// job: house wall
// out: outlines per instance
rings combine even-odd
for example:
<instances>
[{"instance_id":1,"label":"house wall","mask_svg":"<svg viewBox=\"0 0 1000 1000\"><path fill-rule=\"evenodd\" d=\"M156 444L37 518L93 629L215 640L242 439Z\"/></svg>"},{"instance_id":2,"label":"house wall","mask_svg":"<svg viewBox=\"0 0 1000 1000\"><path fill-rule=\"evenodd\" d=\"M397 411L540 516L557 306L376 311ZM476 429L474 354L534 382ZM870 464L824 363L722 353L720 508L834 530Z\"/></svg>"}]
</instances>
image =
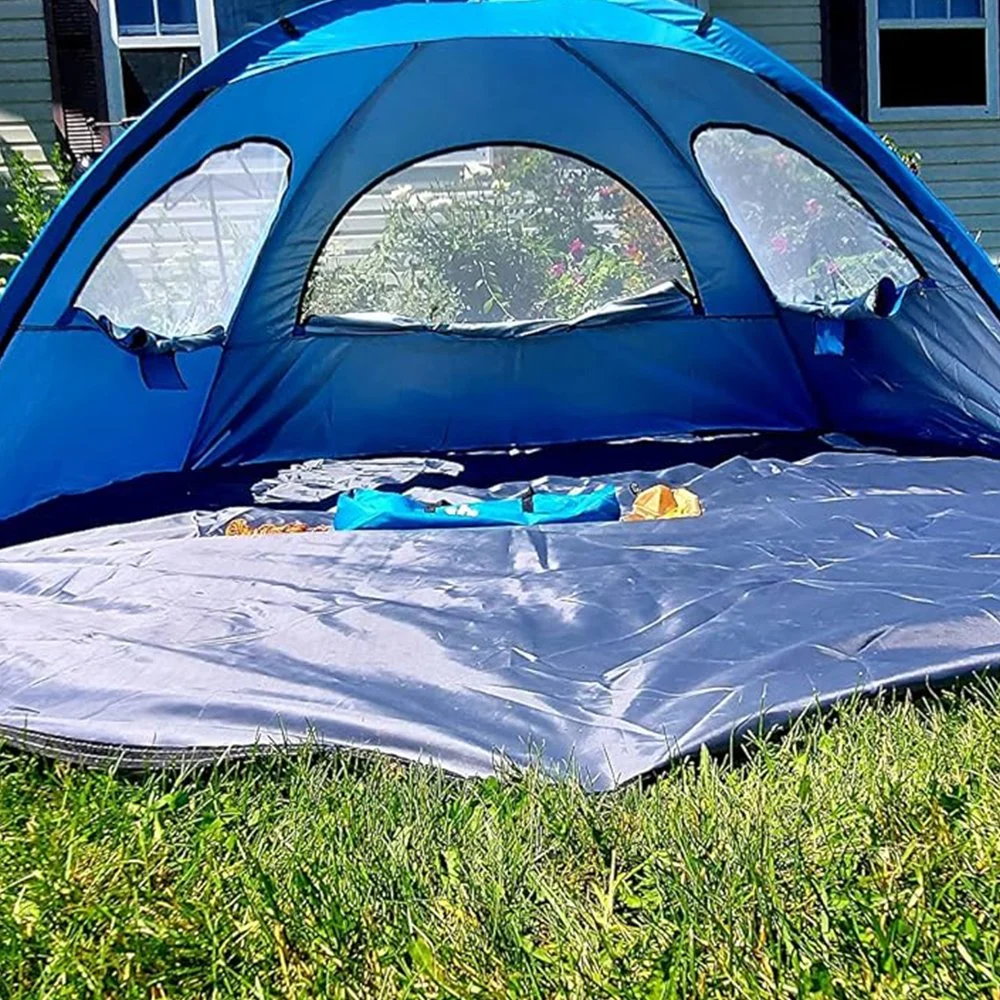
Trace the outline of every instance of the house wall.
<instances>
[{"instance_id":1,"label":"house wall","mask_svg":"<svg viewBox=\"0 0 1000 1000\"><path fill-rule=\"evenodd\" d=\"M928 184L952 209L995 259L1000 257L1000 121L984 122L954 122L940 121L909 123L885 123L877 127L879 131L888 133L903 146L919 151L923 158L921 176Z\"/></svg>"},{"instance_id":2,"label":"house wall","mask_svg":"<svg viewBox=\"0 0 1000 1000\"><path fill-rule=\"evenodd\" d=\"M709 7L711 12L751 35L797 67L819 83L822 79L822 38L819 0L710 0Z\"/></svg>"},{"instance_id":3,"label":"house wall","mask_svg":"<svg viewBox=\"0 0 1000 1000\"><path fill-rule=\"evenodd\" d=\"M22 152L33 161L39 161L56 140L52 112L52 94L48 64L44 14L41 0L0 0L0 139Z\"/></svg>"},{"instance_id":4,"label":"house wall","mask_svg":"<svg viewBox=\"0 0 1000 1000\"><path fill-rule=\"evenodd\" d=\"M901 146L919 151L923 158L921 175L936 194L944 200L994 257L1000 257L1000 121L951 122L938 120L922 122L894 122L873 125L880 134L890 134ZM819 83L822 79L822 44L819 0L710 0L711 11L753 36L796 65Z\"/></svg>"}]
</instances>

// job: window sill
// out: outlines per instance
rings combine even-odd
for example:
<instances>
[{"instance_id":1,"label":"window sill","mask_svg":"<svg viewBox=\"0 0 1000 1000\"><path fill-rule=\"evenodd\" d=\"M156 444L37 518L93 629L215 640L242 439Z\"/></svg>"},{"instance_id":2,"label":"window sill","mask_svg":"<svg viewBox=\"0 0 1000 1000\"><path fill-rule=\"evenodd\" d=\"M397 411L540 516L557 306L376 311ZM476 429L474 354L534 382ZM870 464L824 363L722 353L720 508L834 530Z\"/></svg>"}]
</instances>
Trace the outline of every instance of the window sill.
<instances>
[{"instance_id":1,"label":"window sill","mask_svg":"<svg viewBox=\"0 0 1000 1000\"><path fill-rule=\"evenodd\" d=\"M897 108L875 108L870 111L868 119L870 123L877 124L897 122L918 122L935 120L956 121L988 121L1000 119L1000 107L996 106L983 107L953 106L937 106L931 107Z\"/></svg>"},{"instance_id":2,"label":"window sill","mask_svg":"<svg viewBox=\"0 0 1000 1000\"><path fill-rule=\"evenodd\" d=\"M200 50L202 45L201 35L196 34L165 34L161 35L119 35L117 42L118 48L123 50L134 49L157 49L196 48Z\"/></svg>"}]
</instances>

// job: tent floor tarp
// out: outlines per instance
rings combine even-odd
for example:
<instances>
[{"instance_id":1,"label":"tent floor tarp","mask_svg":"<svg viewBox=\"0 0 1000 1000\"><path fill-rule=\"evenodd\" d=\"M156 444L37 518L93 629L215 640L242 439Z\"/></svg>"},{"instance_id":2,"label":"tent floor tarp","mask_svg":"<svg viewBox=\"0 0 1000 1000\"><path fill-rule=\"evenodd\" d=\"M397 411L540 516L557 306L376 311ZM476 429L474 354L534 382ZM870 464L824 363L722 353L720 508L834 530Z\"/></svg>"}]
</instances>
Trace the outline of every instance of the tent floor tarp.
<instances>
[{"instance_id":1,"label":"tent floor tarp","mask_svg":"<svg viewBox=\"0 0 1000 1000\"><path fill-rule=\"evenodd\" d=\"M704 503L705 516L687 520L507 528L226 536L213 533L239 510L185 513L25 543L0 551L0 722L8 738L54 753L101 758L164 762L191 746L215 750L313 737L326 744L376 748L463 774L490 773L501 753L519 762L537 758L555 770L573 766L596 788L608 788L699 748L724 746L734 733L861 691L920 685L991 666L1000 658L1000 536L995 529L1000 463L982 458L911 458L870 453L823 453L797 462L733 457L717 467L608 475L627 506L629 484L689 483Z\"/></svg>"}]
</instances>

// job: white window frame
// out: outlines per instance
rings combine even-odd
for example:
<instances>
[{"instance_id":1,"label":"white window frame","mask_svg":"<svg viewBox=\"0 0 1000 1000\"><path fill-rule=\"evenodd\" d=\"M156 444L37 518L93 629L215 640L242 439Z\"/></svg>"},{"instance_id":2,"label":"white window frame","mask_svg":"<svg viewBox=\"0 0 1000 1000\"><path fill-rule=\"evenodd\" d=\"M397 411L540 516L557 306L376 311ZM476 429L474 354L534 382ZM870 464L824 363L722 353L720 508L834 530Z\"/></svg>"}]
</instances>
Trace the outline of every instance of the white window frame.
<instances>
[{"instance_id":1,"label":"white window frame","mask_svg":"<svg viewBox=\"0 0 1000 1000\"><path fill-rule=\"evenodd\" d=\"M126 124L124 92L121 69L121 54L123 50L139 50L181 48L199 49L202 64L218 52L218 41L214 5L214 0L196 0L196 13L199 31L193 34L120 34L118 24L115 0L99 0L99 16L101 28L104 69L109 117L113 133L117 133ZM154 17L159 5L154 2Z\"/></svg>"},{"instance_id":2,"label":"white window frame","mask_svg":"<svg viewBox=\"0 0 1000 1000\"><path fill-rule=\"evenodd\" d=\"M938 120L980 120L1000 117L1000 44L998 37L998 0L984 0L984 18L915 19L892 19L880 18L878 12L878 0L866 0L867 24L867 51L869 111L869 121L876 122ZM979 106L950 106L899 108L883 108L881 104L880 55L880 28L912 30L970 28L986 28L986 74L987 104Z\"/></svg>"}]
</instances>

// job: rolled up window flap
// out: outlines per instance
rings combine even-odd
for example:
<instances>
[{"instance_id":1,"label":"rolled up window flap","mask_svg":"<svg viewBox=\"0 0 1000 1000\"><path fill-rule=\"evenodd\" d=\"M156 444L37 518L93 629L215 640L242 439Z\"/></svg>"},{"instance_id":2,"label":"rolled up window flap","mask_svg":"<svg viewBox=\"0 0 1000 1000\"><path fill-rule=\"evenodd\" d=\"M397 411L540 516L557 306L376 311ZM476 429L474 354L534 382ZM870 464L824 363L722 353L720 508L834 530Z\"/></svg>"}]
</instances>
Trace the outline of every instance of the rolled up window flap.
<instances>
[{"instance_id":1,"label":"rolled up window flap","mask_svg":"<svg viewBox=\"0 0 1000 1000\"><path fill-rule=\"evenodd\" d=\"M177 362L177 353L189 353L209 347L223 345L226 333L222 326L216 326L200 334L177 337L167 337L139 326L123 327L116 325L106 315L96 318L84 309L75 306L63 318L59 327L68 330L89 330L100 331L119 349L136 356L140 376L146 388L158 390L185 390L187 386Z\"/></svg>"},{"instance_id":2,"label":"rolled up window flap","mask_svg":"<svg viewBox=\"0 0 1000 1000\"><path fill-rule=\"evenodd\" d=\"M219 324L199 333L179 336L167 336L141 326L126 327L115 324L105 315L95 317L85 309L73 306L60 320L59 328L65 330L90 330L99 331L109 338L117 347L135 355L187 353L214 346L220 346L225 342L226 330Z\"/></svg>"},{"instance_id":3,"label":"rolled up window flap","mask_svg":"<svg viewBox=\"0 0 1000 1000\"><path fill-rule=\"evenodd\" d=\"M697 313L692 298L681 286L668 284L634 296L622 298L571 320L518 320L490 323L444 323L436 325L407 317L383 313L360 313L329 316L311 316L295 329L298 336L367 336L426 332L468 339L514 339L571 332L575 330L615 325L631 321L642 322L694 317Z\"/></svg>"},{"instance_id":4,"label":"rolled up window flap","mask_svg":"<svg viewBox=\"0 0 1000 1000\"><path fill-rule=\"evenodd\" d=\"M104 315L97 320L97 324L115 344L125 350L138 355L166 355L191 352L208 347L221 345L225 338L225 329L220 325L198 334L172 337L162 335L139 326L128 328L117 326Z\"/></svg>"}]
</instances>

